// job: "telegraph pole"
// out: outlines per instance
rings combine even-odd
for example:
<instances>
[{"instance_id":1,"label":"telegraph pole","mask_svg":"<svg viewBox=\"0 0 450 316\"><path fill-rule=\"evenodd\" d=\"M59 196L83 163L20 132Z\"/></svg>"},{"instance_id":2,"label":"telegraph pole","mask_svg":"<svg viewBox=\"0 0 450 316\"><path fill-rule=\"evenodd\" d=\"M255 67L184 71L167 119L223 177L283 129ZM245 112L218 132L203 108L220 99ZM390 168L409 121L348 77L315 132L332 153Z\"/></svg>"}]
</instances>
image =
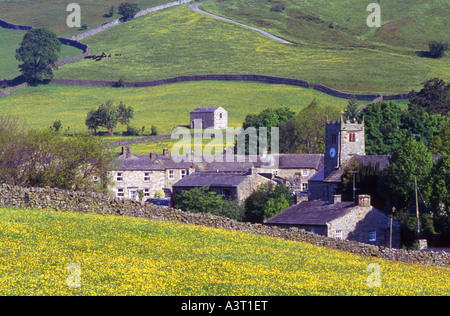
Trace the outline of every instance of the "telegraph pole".
<instances>
[{"instance_id":1,"label":"telegraph pole","mask_svg":"<svg viewBox=\"0 0 450 316\"><path fill-rule=\"evenodd\" d=\"M417 179L415 176L415 196L416 210L417 228L417 235L418 239L420 235L420 231L419 214L418 200L417 187Z\"/></svg>"}]
</instances>

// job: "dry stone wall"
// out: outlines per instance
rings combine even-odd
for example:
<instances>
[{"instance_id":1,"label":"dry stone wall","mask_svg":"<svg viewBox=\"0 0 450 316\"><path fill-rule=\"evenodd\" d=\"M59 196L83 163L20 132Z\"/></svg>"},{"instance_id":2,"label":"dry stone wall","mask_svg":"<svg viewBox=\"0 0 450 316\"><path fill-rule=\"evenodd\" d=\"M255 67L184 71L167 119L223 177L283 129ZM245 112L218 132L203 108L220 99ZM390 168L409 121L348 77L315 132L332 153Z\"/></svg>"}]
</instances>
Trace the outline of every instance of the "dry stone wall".
<instances>
[{"instance_id":1,"label":"dry stone wall","mask_svg":"<svg viewBox=\"0 0 450 316\"><path fill-rule=\"evenodd\" d=\"M1 184L0 189L0 207L10 207L44 209L48 209L60 211L68 211L137 217L153 220L161 220L233 230L285 239L294 241L305 242L316 245L344 251L364 256L413 263L450 267L450 254L445 252L437 252L409 251L397 249L392 249L350 241L333 239L295 229L283 229L257 224L245 223L208 214L191 213L167 207L150 204L142 204L136 201L128 200L121 200L97 193L76 192L49 188L26 188Z\"/></svg>"}]
</instances>

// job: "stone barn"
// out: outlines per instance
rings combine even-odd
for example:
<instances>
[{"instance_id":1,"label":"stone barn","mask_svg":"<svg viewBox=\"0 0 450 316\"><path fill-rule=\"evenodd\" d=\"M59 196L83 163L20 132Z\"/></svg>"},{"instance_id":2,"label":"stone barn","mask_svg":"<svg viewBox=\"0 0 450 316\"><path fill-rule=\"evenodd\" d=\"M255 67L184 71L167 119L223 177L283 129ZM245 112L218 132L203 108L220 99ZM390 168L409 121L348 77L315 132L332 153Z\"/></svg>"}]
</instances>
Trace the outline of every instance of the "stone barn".
<instances>
[{"instance_id":1,"label":"stone barn","mask_svg":"<svg viewBox=\"0 0 450 316\"><path fill-rule=\"evenodd\" d=\"M214 129L227 129L228 125L228 114L226 110L221 107L198 107L190 112L190 128L194 128L194 122L196 121L198 122L196 127L200 127L203 129L211 128Z\"/></svg>"}]
</instances>

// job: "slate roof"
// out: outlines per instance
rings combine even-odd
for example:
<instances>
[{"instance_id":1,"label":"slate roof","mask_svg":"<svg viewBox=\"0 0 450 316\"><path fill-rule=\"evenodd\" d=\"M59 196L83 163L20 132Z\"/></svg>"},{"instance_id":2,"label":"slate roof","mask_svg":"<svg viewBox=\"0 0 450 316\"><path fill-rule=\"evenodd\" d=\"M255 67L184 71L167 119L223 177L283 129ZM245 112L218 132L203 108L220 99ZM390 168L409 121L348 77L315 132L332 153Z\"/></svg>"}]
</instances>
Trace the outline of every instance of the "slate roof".
<instances>
[{"instance_id":1,"label":"slate roof","mask_svg":"<svg viewBox=\"0 0 450 316\"><path fill-rule=\"evenodd\" d=\"M222 107L198 107L191 111L191 113L211 113Z\"/></svg>"},{"instance_id":2,"label":"slate roof","mask_svg":"<svg viewBox=\"0 0 450 316\"><path fill-rule=\"evenodd\" d=\"M122 154L116 161L116 166L115 170L129 171L136 170L149 170L147 171L156 170L179 169L188 169L194 166L192 162L175 162L170 155L157 155L155 159L151 160L149 155L133 155L129 158L125 158Z\"/></svg>"},{"instance_id":3,"label":"slate roof","mask_svg":"<svg viewBox=\"0 0 450 316\"><path fill-rule=\"evenodd\" d=\"M279 213L266 221L265 224L280 225L323 225L350 212L354 206L354 202L342 202L331 204L325 201L311 201L307 202L303 202L292 206Z\"/></svg>"},{"instance_id":4,"label":"slate roof","mask_svg":"<svg viewBox=\"0 0 450 316\"><path fill-rule=\"evenodd\" d=\"M206 171L204 172L196 172L189 175L185 177L176 183L173 187L202 187L206 186L211 187L238 187L243 181L252 175L248 173L228 172L216 172Z\"/></svg>"},{"instance_id":5,"label":"slate roof","mask_svg":"<svg viewBox=\"0 0 450 316\"><path fill-rule=\"evenodd\" d=\"M124 171L139 170L150 170L182 169L195 168L199 171L224 171L247 172L251 167L274 169L278 166L279 169L312 169L319 170L323 168L324 160L324 155L314 154L288 154L272 155L275 162L275 166L270 166L270 162L261 160L261 156L248 156L250 155L241 156L242 160L238 160L238 156L234 155L231 161L227 161L226 155L220 156L222 163L211 157L211 162L199 156L192 157L193 161L188 161L184 155L179 163L173 160L171 155L167 155L153 154L157 157L151 161L149 155L132 155L128 158L125 158L125 155L120 155L116 160L117 164L115 169Z\"/></svg>"}]
</instances>

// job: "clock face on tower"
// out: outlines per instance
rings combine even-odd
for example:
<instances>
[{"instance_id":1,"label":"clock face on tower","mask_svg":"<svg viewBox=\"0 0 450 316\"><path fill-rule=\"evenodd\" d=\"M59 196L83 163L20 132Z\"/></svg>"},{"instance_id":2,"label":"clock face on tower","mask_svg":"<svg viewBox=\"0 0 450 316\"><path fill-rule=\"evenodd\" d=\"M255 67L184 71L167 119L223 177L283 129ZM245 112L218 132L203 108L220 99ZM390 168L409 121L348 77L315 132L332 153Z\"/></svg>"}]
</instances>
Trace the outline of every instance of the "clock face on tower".
<instances>
[{"instance_id":1,"label":"clock face on tower","mask_svg":"<svg viewBox=\"0 0 450 316\"><path fill-rule=\"evenodd\" d=\"M336 149L333 147L332 147L329 152L330 157L334 158L336 154Z\"/></svg>"}]
</instances>

